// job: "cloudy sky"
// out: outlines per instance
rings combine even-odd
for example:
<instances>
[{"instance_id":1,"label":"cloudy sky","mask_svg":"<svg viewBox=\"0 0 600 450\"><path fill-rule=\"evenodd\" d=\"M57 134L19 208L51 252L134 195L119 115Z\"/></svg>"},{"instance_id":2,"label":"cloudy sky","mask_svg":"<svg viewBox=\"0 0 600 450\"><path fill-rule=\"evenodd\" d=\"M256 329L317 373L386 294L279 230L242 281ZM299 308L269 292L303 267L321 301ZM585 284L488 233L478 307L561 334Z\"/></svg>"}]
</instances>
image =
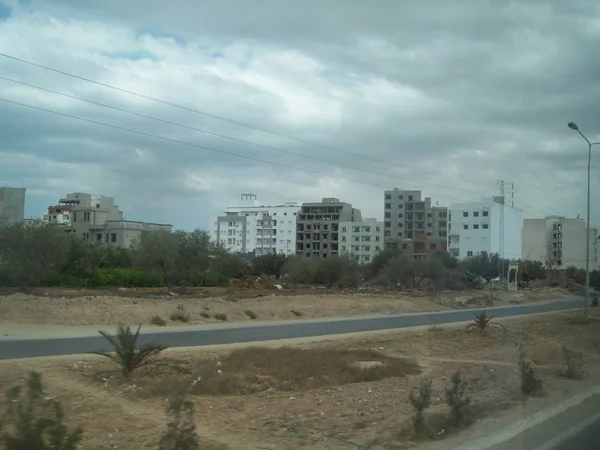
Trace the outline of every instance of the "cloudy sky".
<instances>
[{"instance_id":1,"label":"cloudy sky","mask_svg":"<svg viewBox=\"0 0 600 450\"><path fill-rule=\"evenodd\" d=\"M0 0L0 53L0 89L0 98L19 104L0 101L0 185L27 187L26 216L38 216L65 193L75 191L114 196L129 219L169 222L182 229L207 228L210 216L237 202L241 192L252 192L270 203L293 200L314 201L333 195L362 209L365 216L383 217L383 190L392 187L421 189L442 206L498 193L497 179L514 184L514 200L528 218L552 214L585 216L587 143L565 125L574 120L592 141L600 141L600 3L587 0L494 2L490 1L234 0L126 0ZM600 227L600 145L592 162L592 220ZM80 77L54 72L23 62L30 62Z\"/></svg>"}]
</instances>

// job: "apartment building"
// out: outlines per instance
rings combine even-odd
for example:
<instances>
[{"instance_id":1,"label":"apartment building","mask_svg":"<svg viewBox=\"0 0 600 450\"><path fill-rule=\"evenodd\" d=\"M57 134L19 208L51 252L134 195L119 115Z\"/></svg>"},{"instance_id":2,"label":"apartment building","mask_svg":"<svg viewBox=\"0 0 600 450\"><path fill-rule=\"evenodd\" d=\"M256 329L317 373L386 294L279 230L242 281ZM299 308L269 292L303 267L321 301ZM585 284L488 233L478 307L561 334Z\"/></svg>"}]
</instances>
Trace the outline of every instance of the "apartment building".
<instances>
[{"instance_id":1,"label":"apartment building","mask_svg":"<svg viewBox=\"0 0 600 450\"><path fill-rule=\"evenodd\" d=\"M351 204L342 202L337 198L323 198L321 202L311 203L303 203L297 219L296 238L296 254L310 258L325 258L340 255L340 222L362 222L362 215L360 210L353 208Z\"/></svg>"},{"instance_id":2,"label":"apartment building","mask_svg":"<svg viewBox=\"0 0 600 450\"><path fill-rule=\"evenodd\" d=\"M223 214L211 218L210 231L212 240L232 252L259 256L267 254L278 254L291 255L295 253L296 245L296 221L300 208L300 202L288 202L269 204L259 202L256 195L248 193L241 196L239 205L228 207Z\"/></svg>"},{"instance_id":3,"label":"apartment building","mask_svg":"<svg viewBox=\"0 0 600 450\"><path fill-rule=\"evenodd\" d=\"M24 188L0 187L0 223L12 224L13 223L20 223L24 221L25 201L26 189Z\"/></svg>"},{"instance_id":4,"label":"apartment building","mask_svg":"<svg viewBox=\"0 0 600 450\"><path fill-rule=\"evenodd\" d=\"M396 188L384 191L384 238L386 247L399 249L417 258L425 257L429 252L447 250L448 211L446 207L432 206L430 197L423 198L420 190L402 190Z\"/></svg>"},{"instance_id":5,"label":"apartment building","mask_svg":"<svg viewBox=\"0 0 600 450\"><path fill-rule=\"evenodd\" d=\"M172 231L172 225L168 224L153 223L127 220L123 219L123 213L114 202L114 198L77 192L68 194L63 198L59 199L58 205L48 207L47 214L42 215L42 221L59 226L67 232L73 233L87 242L129 248L141 239L143 234L152 231Z\"/></svg>"},{"instance_id":6,"label":"apartment building","mask_svg":"<svg viewBox=\"0 0 600 450\"><path fill-rule=\"evenodd\" d=\"M524 219L522 251L523 259L538 260L549 263L558 268L566 268L572 266L579 268L586 268L586 232L589 233L590 251L590 270L600 269L598 265L598 231L594 227L588 230L584 219L578 218L568 218L561 216L549 216L544 218Z\"/></svg>"},{"instance_id":7,"label":"apartment building","mask_svg":"<svg viewBox=\"0 0 600 450\"><path fill-rule=\"evenodd\" d=\"M492 198L483 198L478 202L455 203L451 205L449 215L449 225L448 250L451 255L460 259L471 257L483 252L502 255L507 259L520 259L522 255L522 240L523 218L522 210L504 204L503 197L494 197Z\"/></svg>"},{"instance_id":8,"label":"apartment building","mask_svg":"<svg viewBox=\"0 0 600 450\"><path fill-rule=\"evenodd\" d=\"M347 254L357 258L359 263L364 264L371 262L376 255L384 248L384 223L380 222L373 218L365 218L364 221L358 222L344 221L340 221L339 226L339 255Z\"/></svg>"}]
</instances>

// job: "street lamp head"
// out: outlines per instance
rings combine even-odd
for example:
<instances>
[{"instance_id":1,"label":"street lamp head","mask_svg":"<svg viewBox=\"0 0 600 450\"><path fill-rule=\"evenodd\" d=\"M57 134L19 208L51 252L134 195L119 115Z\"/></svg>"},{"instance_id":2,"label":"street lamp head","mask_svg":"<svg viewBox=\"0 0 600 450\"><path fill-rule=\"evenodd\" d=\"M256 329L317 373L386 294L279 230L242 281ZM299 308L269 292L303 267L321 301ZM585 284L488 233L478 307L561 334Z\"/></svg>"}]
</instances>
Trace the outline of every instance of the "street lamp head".
<instances>
[{"instance_id":1,"label":"street lamp head","mask_svg":"<svg viewBox=\"0 0 600 450\"><path fill-rule=\"evenodd\" d=\"M578 128L577 124L573 122L569 122L568 125L569 128L576 131L578 130Z\"/></svg>"}]
</instances>

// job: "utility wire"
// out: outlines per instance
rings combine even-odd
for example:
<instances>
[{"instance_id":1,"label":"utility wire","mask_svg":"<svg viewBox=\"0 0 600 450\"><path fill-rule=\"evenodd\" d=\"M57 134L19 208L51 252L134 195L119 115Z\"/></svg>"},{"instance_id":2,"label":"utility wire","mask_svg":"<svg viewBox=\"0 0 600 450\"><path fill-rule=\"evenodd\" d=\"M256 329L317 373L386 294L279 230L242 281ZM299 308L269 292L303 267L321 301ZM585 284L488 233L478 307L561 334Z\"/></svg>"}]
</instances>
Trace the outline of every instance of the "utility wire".
<instances>
[{"instance_id":1,"label":"utility wire","mask_svg":"<svg viewBox=\"0 0 600 450\"><path fill-rule=\"evenodd\" d=\"M64 113L19 102L0 97L0 102L4 102L23 107L53 114L81 121L114 129L170 142L228 155L277 166L306 172L328 177L340 179L347 181L360 183L387 189L391 189L391 186L372 182L325 173L310 169L302 168L286 164L254 157L224 150L214 148L166 137L144 132L102 122ZM465 201L462 199L448 196L444 194L443 197L454 200Z\"/></svg>"},{"instance_id":2,"label":"utility wire","mask_svg":"<svg viewBox=\"0 0 600 450\"><path fill-rule=\"evenodd\" d=\"M248 144L314 161L325 163L380 176L383 176L403 182L422 184L452 190L479 195L480 193L475 191L459 188L446 186L424 181L408 179L389 174L351 166L289 151L221 134L159 118L147 115L130 110L98 102L88 99L64 93L2 76L0 76L0 79L40 90L65 97L136 116L195 131L242 143Z\"/></svg>"},{"instance_id":3,"label":"utility wire","mask_svg":"<svg viewBox=\"0 0 600 450\"><path fill-rule=\"evenodd\" d=\"M289 140L331 151L343 154L350 155L367 160L436 176L456 181L466 182L478 185L489 187L494 185L460 178L455 178L422 169L396 163L391 161L363 155L359 153L328 146L300 138L255 126L210 113L139 93L77 75L13 56L0 52L0 56L16 61L94 84L128 94L170 106L230 123L239 126L251 129Z\"/></svg>"}]
</instances>

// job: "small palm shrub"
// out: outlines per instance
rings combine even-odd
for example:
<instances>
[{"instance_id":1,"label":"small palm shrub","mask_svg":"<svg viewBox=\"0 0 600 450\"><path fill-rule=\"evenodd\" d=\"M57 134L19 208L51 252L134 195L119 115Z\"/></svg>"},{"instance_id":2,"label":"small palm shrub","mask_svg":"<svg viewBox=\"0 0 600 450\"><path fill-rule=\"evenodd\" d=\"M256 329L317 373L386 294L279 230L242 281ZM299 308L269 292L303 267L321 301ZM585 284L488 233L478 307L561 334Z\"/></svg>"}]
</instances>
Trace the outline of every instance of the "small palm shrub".
<instances>
[{"instance_id":1,"label":"small palm shrub","mask_svg":"<svg viewBox=\"0 0 600 450\"><path fill-rule=\"evenodd\" d=\"M565 357L566 369L564 374L566 378L571 379L582 379L584 374L583 371L583 356L579 353L565 346L564 345L562 349Z\"/></svg>"},{"instance_id":2,"label":"small palm shrub","mask_svg":"<svg viewBox=\"0 0 600 450\"><path fill-rule=\"evenodd\" d=\"M478 329L481 335L483 333L487 327L496 326L501 327L505 332L505 329L503 325L497 322L492 321L494 317L490 316L488 318L486 311L484 311L479 314L475 314L475 319L473 319L473 323L468 324L465 328L465 332L470 332Z\"/></svg>"},{"instance_id":3,"label":"small palm shrub","mask_svg":"<svg viewBox=\"0 0 600 450\"><path fill-rule=\"evenodd\" d=\"M542 395L542 380L537 375L530 362L526 360L524 352L520 350L518 365L521 381L521 390L524 395L531 396Z\"/></svg>"},{"instance_id":4,"label":"small palm shrub","mask_svg":"<svg viewBox=\"0 0 600 450\"><path fill-rule=\"evenodd\" d=\"M137 343L140 334L141 324L137 329L135 333L133 333L130 326L125 326L120 324L117 330L117 334L113 336L104 331L98 331L113 347L113 352L97 351L91 353L109 358L115 362L120 366L124 376L129 377L134 371L140 367L157 363L162 362L157 356L168 347L160 345L150 344L138 348Z\"/></svg>"}]
</instances>

